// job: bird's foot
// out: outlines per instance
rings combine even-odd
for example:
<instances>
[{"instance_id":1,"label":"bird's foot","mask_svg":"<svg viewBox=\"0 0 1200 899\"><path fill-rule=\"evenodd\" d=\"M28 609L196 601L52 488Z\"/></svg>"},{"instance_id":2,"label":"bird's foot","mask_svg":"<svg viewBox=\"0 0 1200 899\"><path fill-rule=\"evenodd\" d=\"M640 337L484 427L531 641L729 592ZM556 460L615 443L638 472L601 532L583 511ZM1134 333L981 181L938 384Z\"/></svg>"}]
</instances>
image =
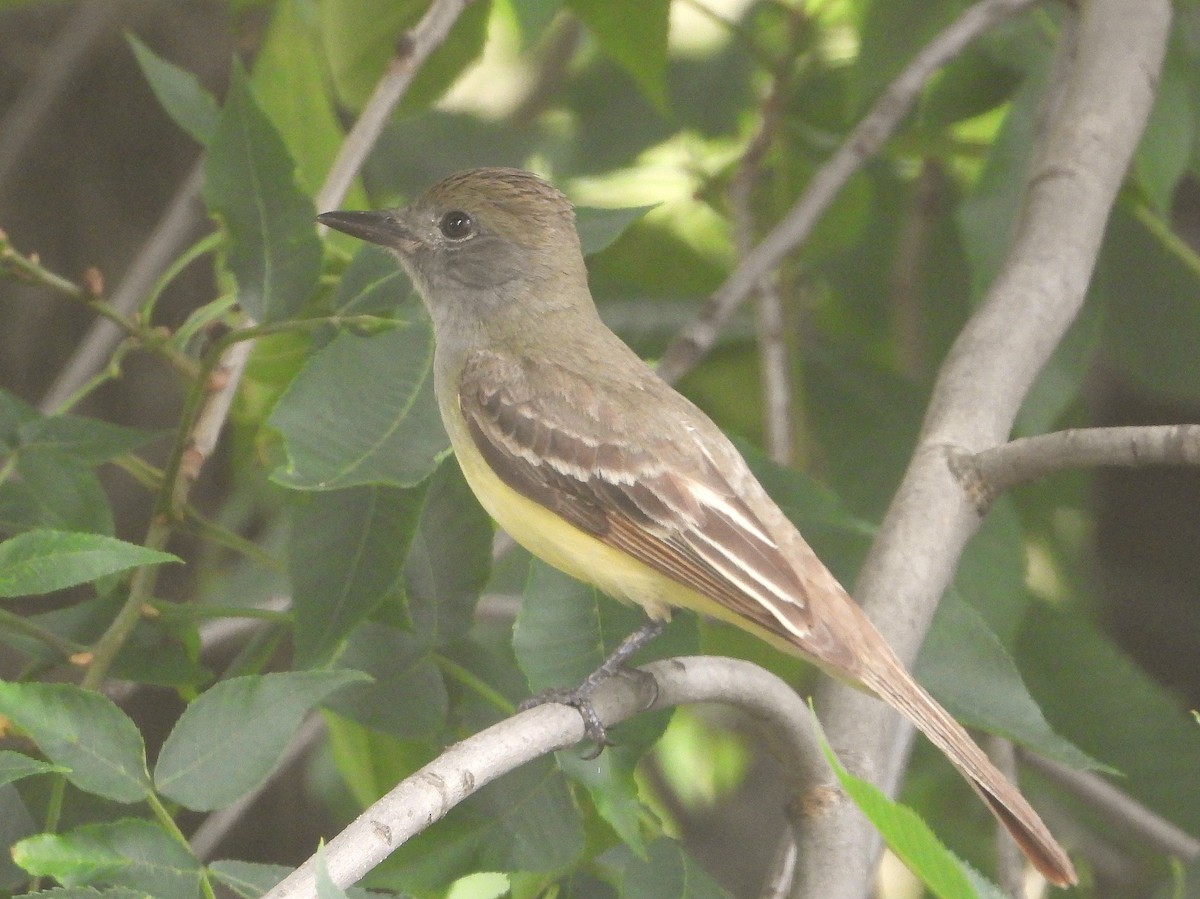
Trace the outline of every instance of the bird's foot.
<instances>
[{"instance_id":1,"label":"bird's foot","mask_svg":"<svg viewBox=\"0 0 1200 899\"><path fill-rule=\"evenodd\" d=\"M596 747L594 751L583 757L588 760L598 757L605 747L613 744L608 738L606 728L592 704L591 695L600 684L621 672L629 658L638 650L659 635L663 631L664 623L660 621L648 621L631 634L606 658L604 662L575 688L556 688L543 691L518 705L518 711L524 711L548 703L556 703L570 706L578 710L583 720L586 736Z\"/></svg>"}]
</instances>

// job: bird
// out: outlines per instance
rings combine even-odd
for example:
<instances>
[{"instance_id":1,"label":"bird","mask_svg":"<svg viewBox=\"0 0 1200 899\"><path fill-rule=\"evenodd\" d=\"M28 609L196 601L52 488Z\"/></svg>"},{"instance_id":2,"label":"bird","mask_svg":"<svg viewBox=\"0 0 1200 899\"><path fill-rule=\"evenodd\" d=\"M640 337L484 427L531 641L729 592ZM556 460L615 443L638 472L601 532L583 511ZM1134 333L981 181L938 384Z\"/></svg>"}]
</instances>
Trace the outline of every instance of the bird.
<instances>
[{"instance_id":1,"label":"bird","mask_svg":"<svg viewBox=\"0 0 1200 899\"><path fill-rule=\"evenodd\" d=\"M1062 887L1077 882L1071 860L1018 789L999 771L958 722L911 676L888 643L762 487L734 445L701 409L676 391L602 322L591 294L572 205L563 193L535 174L511 168L477 168L442 179L403 208L326 212L317 217L322 224L393 251L427 308L434 327L434 388L442 419L465 479L491 518L533 555L618 600L642 606L648 619L574 695L590 729L599 724L586 701L586 691L619 668L680 607L730 623L878 697L906 717L950 760L1047 881Z\"/></svg>"}]
</instances>

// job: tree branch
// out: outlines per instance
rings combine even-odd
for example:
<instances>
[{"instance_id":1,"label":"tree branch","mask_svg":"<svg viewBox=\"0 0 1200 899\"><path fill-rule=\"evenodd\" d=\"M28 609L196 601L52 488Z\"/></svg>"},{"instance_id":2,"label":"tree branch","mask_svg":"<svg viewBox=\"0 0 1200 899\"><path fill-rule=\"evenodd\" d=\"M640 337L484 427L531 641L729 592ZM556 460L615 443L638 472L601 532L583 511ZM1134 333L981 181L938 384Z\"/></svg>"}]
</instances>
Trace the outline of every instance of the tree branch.
<instances>
[{"instance_id":1,"label":"tree branch","mask_svg":"<svg viewBox=\"0 0 1200 899\"><path fill-rule=\"evenodd\" d=\"M930 75L960 52L977 37L1000 22L1033 5L1038 0L983 0L971 7L926 45L883 93L826 164L816 173L804 194L778 224L740 263L733 273L709 299L699 318L679 333L665 351L657 370L669 382L674 382L703 359L730 318L755 289L808 235L850 177L879 149L911 109Z\"/></svg>"},{"instance_id":2,"label":"tree branch","mask_svg":"<svg viewBox=\"0 0 1200 899\"><path fill-rule=\"evenodd\" d=\"M911 663L965 545L981 519L945 462L946 446L978 452L1005 440L1024 395L1081 307L1109 213L1152 103L1171 14L1167 0L1094 0L1082 6L1081 18L1067 17L1060 40L1057 76L1043 105L1045 129L1034 152L1026 194L1006 260L981 304L956 341L939 373L916 451L862 571L856 594L901 658ZM844 800L807 819L800 831L800 870L794 895L857 899L867 893L880 841ZM831 742L860 774L894 792L912 736L884 706L825 681L817 690L816 707Z\"/></svg>"},{"instance_id":3,"label":"tree branch","mask_svg":"<svg viewBox=\"0 0 1200 899\"><path fill-rule=\"evenodd\" d=\"M950 450L949 463L968 495L974 498L981 514L998 495L1012 488L1069 469L1103 466L1130 467L1200 465L1200 424L1073 429L1014 440L973 454L959 450Z\"/></svg>"},{"instance_id":4,"label":"tree branch","mask_svg":"<svg viewBox=\"0 0 1200 899\"><path fill-rule=\"evenodd\" d=\"M355 882L410 838L440 820L457 804L502 775L534 759L574 745L584 738L583 720L577 710L563 705L546 704L512 716L446 749L442 755L406 779L367 810L325 846L324 858L333 882L342 888ZM605 725L613 725L643 711L694 702L723 702L747 711L765 728L767 744L779 755L800 799L791 805L804 806L804 790L828 791L829 771L816 739L805 703L787 683L751 663L726 658L686 657L654 662L638 670L642 675L618 676L605 681L594 694L595 708ZM267 893L265 899L308 899L315 896L315 856Z\"/></svg>"}]
</instances>

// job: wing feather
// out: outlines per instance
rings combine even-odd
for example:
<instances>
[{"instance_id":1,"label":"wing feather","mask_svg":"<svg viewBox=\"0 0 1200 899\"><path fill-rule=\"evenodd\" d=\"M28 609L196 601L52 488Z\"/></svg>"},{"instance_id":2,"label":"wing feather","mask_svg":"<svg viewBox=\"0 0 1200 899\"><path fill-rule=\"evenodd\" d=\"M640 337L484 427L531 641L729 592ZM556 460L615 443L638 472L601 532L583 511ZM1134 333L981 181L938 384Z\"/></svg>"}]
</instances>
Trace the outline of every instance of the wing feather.
<instances>
[{"instance_id":1,"label":"wing feather","mask_svg":"<svg viewBox=\"0 0 1200 899\"><path fill-rule=\"evenodd\" d=\"M528 384L528 366L497 368L492 354L476 354L464 369L458 398L473 441L497 475L511 488L563 517L574 526L767 629L792 638L808 636L812 624L803 581L762 520L738 494L708 455L657 435L651 445L636 445L626 437L614 409L598 409L592 418L580 411L594 407L598 399L590 386L557 373L555 415ZM585 396L569 396L572 390L587 392ZM690 429L678 429L689 438Z\"/></svg>"}]
</instances>

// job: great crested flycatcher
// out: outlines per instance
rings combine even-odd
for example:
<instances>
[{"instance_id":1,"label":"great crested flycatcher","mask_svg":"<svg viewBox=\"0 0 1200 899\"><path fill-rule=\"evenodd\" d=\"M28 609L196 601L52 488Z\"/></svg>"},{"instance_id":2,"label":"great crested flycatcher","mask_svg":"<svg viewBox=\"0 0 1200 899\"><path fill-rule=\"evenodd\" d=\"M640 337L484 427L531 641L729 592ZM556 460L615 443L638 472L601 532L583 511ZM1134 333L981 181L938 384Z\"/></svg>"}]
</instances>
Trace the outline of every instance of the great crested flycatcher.
<instances>
[{"instance_id":1,"label":"great crested flycatcher","mask_svg":"<svg viewBox=\"0 0 1200 899\"><path fill-rule=\"evenodd\" d=\"M572 207L562 193L529 172L489 167L450 176L403 209L328 213L318 216L323 224L394 251L428 307L435 328L435 389L440 411L463 474L484 508L515 540L552 565L620 600L640 603L652 621L665 621L678 606L732 623L877 695L911 720L958 769L1039 870L1057 886L1076 882L1072 863L1026 800L946 711L912 678L876 629L761 487L734 446L704 413L664 382L600 320L591 296Z\"/></svg>"}]
</instances>

